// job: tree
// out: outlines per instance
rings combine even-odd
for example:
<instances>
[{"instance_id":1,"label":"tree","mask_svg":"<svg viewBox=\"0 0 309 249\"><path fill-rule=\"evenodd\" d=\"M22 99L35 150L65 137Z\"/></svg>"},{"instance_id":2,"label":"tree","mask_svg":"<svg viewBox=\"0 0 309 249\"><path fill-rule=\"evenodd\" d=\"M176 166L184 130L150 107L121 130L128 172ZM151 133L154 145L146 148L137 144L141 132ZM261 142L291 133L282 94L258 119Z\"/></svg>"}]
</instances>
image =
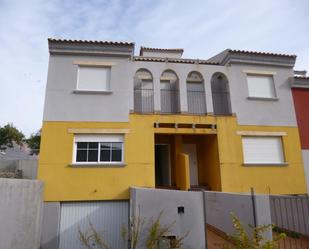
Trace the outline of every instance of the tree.
<instances>
[{"instance_id":1,"label":"tree","mask_svg":"<svg viewBox=\"0 0 309 249\"><path fill-rule=\"evenodd\" d=\"M24 134L16 128L11 124L10 123L2 127L0 125L0 150L4 150L8 147L13 147L14 143L14 142L19 145L23 145L22 144L24 138Z\"/></svg>"},{"instance_id":2,"label":"tree","mask_svg":"<svg viewBox=\"0 0 309 249\"><path fill-rule=\"evenodd\" d=\"M29 138L25 140L25 141L31 150L30 154L33 155L38 155L40 150L41 133L41 130L38 131L30 136Z\"/></svg>"}]
</instances>

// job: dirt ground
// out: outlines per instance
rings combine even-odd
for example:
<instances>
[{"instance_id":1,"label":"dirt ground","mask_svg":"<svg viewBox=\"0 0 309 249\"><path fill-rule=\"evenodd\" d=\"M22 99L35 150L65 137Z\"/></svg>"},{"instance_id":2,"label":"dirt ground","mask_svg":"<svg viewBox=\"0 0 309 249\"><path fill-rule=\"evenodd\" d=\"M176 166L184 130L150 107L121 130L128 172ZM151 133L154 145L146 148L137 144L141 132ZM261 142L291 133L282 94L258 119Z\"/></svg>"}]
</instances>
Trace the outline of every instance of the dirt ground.
<instances>
[{"instance_id":1,"label":"dirt ground","mask_svg":"<svg viewBox=\"0 0 309 249\"><path fill-rule=\"evenodd\" d=\"M226 240L225 239L214 232L208 229L207 232L207 241L208 249L222 249L225 244L226 246L227 244L228 248L233 249L235 248L231 243Z\"/></svg>"}]
</instances>

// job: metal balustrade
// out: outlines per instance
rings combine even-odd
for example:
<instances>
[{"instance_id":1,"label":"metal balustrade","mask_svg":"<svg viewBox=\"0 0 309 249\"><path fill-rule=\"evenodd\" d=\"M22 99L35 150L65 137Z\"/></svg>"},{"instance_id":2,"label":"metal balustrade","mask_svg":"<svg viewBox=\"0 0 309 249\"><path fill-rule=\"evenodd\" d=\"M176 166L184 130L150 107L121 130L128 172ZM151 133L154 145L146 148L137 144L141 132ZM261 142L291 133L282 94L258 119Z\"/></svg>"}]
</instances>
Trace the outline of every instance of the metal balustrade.
<instances>
[{"instance_id":1,"label":"metal balustrade","mask_svg":"<svg viewBox=\"0 0 309 249\"><path fill-rule=\"evenodd\" d=\"M188 113L192 114L196 114L200 115L202 114L206 114L206 105L205 92L203 91L192 90L188 90L187 93L187 95Z\"/></svg>"},{"instance_id":2,"label":"metal balustrade","mask_svg":"<svg viewBox=\"0 0 309 249\"><path fill-rule=\"evenodd\" d=\"M165 89L161 89L161 111L163 113L178 113L180 112L179 97L179 91L177 90Z\"/></svg>"},{"instance_id":3,"label":"metal balustrade","mask_svg":"<svg viewBox=\"0 0 309 249\"><path fill-rule=\"evenodd\" d=\"M134 92L134 111L138 113L150 113L154 112L154 100L153 89L135 89Z\"/></svg>"}]
</instances>

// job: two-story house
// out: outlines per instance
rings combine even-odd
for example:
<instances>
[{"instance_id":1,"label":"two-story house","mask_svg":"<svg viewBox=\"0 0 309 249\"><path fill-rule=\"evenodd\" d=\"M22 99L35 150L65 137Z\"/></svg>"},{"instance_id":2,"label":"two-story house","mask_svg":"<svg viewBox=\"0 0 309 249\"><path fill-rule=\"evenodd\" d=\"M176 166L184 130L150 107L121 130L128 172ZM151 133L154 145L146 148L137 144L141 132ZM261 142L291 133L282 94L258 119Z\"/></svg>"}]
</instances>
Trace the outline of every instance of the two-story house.
<instances>
[{"instance_id":1,"label":"two-story house","mask_svg":"<svg viewBox=\"0 0 309 249\"><path fill-rule=\"evenodd\" d=\"M103 208L108 216L113 217L116 223L128 214L129 187L134 186L188 190L204 189L229 192L249 192L252 186L257 193L286 194L306 194L306 186L299 134L290 83L296 56L290 55L232 50L228 49L207 60L183 59L183 49L162 49L141 47L139 56L134 55L134 43L118 42L63 40L49 39L49 64L44 113L38 178L45 182L46 220L51 219L61 224L50 228L50 233L65 232L69 226L86 217L85 213L96 208ZM60 239L60 248L65 248L65 242Z\"/></svg>"}]
</instances>

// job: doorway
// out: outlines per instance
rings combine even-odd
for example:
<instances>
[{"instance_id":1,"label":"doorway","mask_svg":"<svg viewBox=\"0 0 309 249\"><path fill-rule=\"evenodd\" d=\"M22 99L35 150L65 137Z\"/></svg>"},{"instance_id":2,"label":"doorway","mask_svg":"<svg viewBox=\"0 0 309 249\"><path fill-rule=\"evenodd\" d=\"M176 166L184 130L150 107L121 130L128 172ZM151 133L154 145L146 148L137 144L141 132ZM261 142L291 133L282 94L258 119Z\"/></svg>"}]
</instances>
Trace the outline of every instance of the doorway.
<instances>
[{"instance_id":1,"label":"doorway","mask_svg":"<svg viewBox=\"0 0 309 249\"><path fill-rule=\"evenodd\" d=\"M171 173L170 152L170 148L169 144L156 144L155 147L155 181L156 187L163 187L167 188L171 186Z\"/></svg>"},{"instance_id":2,"label":"doorway","mask_svg":"<svg viewBox=\"0 0 309 249\"><path fill-rule=\"evenodd\" d=\"M189 161L190 179L190 184L191 186L195 186L199 185L198 178L198 168L197 153L196 144L183 144L183 153L187 154L189 157Z\"/></svg>"}]
</instances>

